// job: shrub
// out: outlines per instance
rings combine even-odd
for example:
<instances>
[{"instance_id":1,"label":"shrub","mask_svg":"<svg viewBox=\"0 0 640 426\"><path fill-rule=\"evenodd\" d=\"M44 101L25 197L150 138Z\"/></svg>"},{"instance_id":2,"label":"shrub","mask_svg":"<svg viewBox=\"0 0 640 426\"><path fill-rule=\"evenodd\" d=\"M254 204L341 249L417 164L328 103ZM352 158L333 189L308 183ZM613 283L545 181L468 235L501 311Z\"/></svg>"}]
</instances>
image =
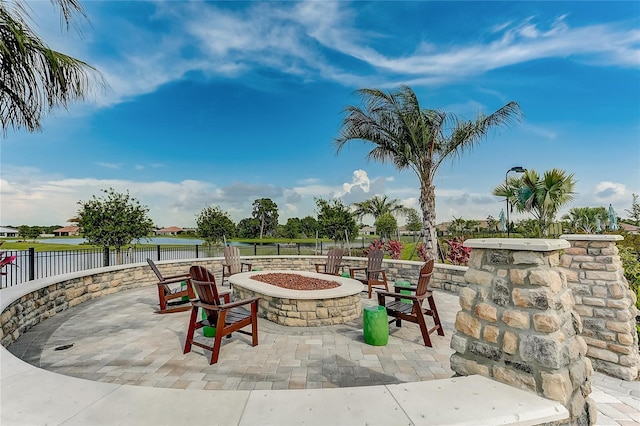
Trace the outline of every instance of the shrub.
<instances>
[{"instance_id":1,"label":"shrub","mask_svg":"<svg viewBox=\"0 0 640 426\"><path fill-rule=\"evenodd\" d=\"M455 265L466 265L469 259L471 251L471 248L463 246L464 239L457 237L446 241L449 248L446 258L448 261Z\"/></svg>"}]
</instances>

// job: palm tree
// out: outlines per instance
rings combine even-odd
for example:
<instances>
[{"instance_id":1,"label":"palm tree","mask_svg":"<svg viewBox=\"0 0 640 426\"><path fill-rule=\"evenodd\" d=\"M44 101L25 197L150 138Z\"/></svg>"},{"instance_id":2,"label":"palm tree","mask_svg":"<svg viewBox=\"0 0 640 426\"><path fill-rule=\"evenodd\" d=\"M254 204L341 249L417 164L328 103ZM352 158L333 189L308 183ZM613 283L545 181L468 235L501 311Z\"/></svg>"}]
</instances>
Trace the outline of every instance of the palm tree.
<instances>
[{"instance_id":1,"label":"palm tree","mask_svg":"<svg viewBox=\"0 0 640 426\"><path fill-rule=\"evenodd\" d=\"M0 0L0 119L4 135L9 127L14 129L25 128L29 131L41 130L41 119L44 113L56 106L67 107L73 101L84 99L95 81L104 87L105 83L97 70L84 62L48 48L29 25L28 5L26 0L15 0L11 2ZM78 0L52 0L60 9L62 21L68 29L74 14L86 17Z\"/></svg>"},{"instance_id":2,"label":"palm tree","mask_svg":"<svg viewBox=\"0 0 640 426\"><path fill-rule=\"evenodd\" d=\"M394 213L404 213L405 209L398 199L388 200L388 196L380 196L376 195L370 199L360 202L353 203L354 210L353 212L359 219L368 214L372 216L376 220L381 216L387 213L393 214Z\"/></svg>"},{"instance_id":3,"label":"palm tree","mask_svg":"<svg viewBox=\"0 0 640 426\"><path fill-rule=\"evenodd\" d=\"M360 140L373 143L375 147L368 153L368 158L383 162L392 162L398 170L410 168L416 173L420 183L420 205L423 215L423 228L424 242L434 256L437 256L435 195L434 178L439 167L445 159L456 157L486 138L489 130L519 120L522 115L519 105L515 102L510 102L488 116L480 114L473 120L462 120L452 113L448 113L438 109L422 109L414 92L408 86L402 86L398 90L387 93L376 89L360 89L357 93L363 103L363 107L349 106L345 108L345 115L339 135L334 142L338 153L349 141Z\"/></svg>"},{"instance_id":4,"label":"palm tree","mask_svg":"<svg viewBox=\"0 0 640 426\"><path fill-rule=\"evenodd\" d=\"M603 207L575 207L570 209L568 213L562 216L563 220L567 221L570 231L574 233L581 232L589 234L601 231L608 216L607 208Z\"/></svg>"},{"instance_id":5,"label":"palm tree","mask_svg":"<svg viewBox=\"0 0 640 426\"><path fill-rule=\"evenodd\" d=\"M529 212L535 216L537 223L537 236L547 236L549 225L553 222L560 207L573 200L575 181L572 174L567 175L565 171L555 168L546 172L541 176L533 169L528 170L520 177L512 176L506 182L494 188L493 195L504 197L509 199L510 204L516 208L518 212Z\"/></svg>"}]
</instances>

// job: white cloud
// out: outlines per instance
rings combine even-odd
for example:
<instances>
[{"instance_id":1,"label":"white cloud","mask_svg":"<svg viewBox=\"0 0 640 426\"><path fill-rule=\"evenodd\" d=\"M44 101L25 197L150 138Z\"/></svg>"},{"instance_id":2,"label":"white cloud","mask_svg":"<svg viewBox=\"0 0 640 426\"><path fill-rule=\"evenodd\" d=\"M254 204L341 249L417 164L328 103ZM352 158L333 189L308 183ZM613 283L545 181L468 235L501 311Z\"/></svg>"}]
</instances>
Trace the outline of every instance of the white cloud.
<instances>
[{"instance_id":1,"label":"white cloud","mask_svg":"<svg viewBox=\"0 0 640 426\"><path fill-rule=\"evenodd\" d=\"M624 184L605 181L597 183L593 190L593 194L596 200L600 202L606 202L610 203L618 201L622 201L628 198L630 199L630 195L628 193Z\"/></svg>"}]
</instances>

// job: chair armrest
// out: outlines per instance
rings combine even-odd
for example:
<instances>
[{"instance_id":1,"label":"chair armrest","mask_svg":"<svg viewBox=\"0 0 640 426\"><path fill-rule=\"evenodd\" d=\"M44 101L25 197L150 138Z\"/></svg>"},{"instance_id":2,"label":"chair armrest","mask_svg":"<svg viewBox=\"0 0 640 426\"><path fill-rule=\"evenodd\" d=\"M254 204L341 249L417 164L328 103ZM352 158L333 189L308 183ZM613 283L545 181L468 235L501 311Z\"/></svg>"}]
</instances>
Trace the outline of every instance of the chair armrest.
<instances>
[{"instance_id":1,"label":"chair armrest","mask_svg":"<svg viewBox=\"0 0 640 426\"><path fill-rule=\"evenodd\" d=\"M172 278L167 277L167 279L158 282L157 285L163 285L177 283L190 280L190 275L185 275L183 276L175 276Z\"/></svg>"},{"instance_id":2,"label":"chair armrest","mask_svg":"<svg viewBox=\"0 0 640 426\"><path fill-rule=\"evenodd\" d=\"M385 269L374 270L370 269L366 271L369 273L384 273L385 271Z\"/></svg>"},{"instance_id":3,"label":"chair armrest","mask_svg":"<svg viewBox=\"0 0 640 426\"><path fill-rule=\"evenodd\" d=\"M162 277L166 280L169 279L173 279L177 278L184 277L190 278L190 273L183 273L179 274Z\"/></svg>"},{"instance_id":4,"label":"chair armrest","mask_svg":"<svg viewBox=\"0 0 640 426\"><path fill-rule=\"evenodd\" d=\"M385 291L377 291L375 292L379 295L393 297L399 299L407 299L417 301L424 299L422 298L418 298L417 296L398 293L389 292Z\"/></svg>"},{"instance_id":5,"label":"chair armrest","mask_svg":"<svg viewBox=\"0 0 640 426\"><path fill-rule=\"evenodd\" d=\"M349 270L350 272L355 271L363 271L367 269L366 267L349 267Z\"/></svg>"},{"instance_id":6,"label":"chair armrest","mask_svg":"<svg viewBox=\"0 0 640 426\"><path fill-rule=\"evenodd\" d=\"M394 289L395 289L397 293L399 290L412 291L417 291L417 286L404 286L394 285Z\"/></svg>"},{"instance_id":7,"label":"chair armrest","mask_svg":"<svg viewBox=\"0 0 640 426\"><path fill-rule=\"evenodd\" d=\"M251 298L245 299L238 301L222 304L224 305L219 305L220 310L225 310L245 305L253 303L257 303L260 299L260 297L253 297Z\"/></svg>"},{"instance_id":8,"label":"chair armrest","mask_svg":"<svg viewBox=\"0 0 640 426\"><path fill-rule=\"evenodd\" d=\"M252 263L245 262L241 262L241 267L240 271L242 272L244 268L244 266L247 266L249 272L250 271L252 270Z\"/></svg>"}]
</instances>

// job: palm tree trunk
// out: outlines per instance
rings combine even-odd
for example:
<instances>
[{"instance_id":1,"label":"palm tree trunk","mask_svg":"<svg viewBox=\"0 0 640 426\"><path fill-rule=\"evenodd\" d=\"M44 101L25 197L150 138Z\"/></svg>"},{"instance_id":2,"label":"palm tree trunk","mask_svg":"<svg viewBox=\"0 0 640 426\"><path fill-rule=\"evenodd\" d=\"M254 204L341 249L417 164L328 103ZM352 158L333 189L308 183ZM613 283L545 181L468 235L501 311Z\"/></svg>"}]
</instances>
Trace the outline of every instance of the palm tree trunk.
<instances>
[{"instance_id":1,"label":"palm tree trunk","mask_svg":"<svg viewBox=\"0 0 640 426\"><path fill-rule=\"evenodd\" d=\"M429 182L424 182L424 178L421 183L420 205L421 207L423 219L423 242L426 248L428 248L434 259L438 259L437 244L436 219L435 202L435 187Z\"/></svg>"}]
</instances>

